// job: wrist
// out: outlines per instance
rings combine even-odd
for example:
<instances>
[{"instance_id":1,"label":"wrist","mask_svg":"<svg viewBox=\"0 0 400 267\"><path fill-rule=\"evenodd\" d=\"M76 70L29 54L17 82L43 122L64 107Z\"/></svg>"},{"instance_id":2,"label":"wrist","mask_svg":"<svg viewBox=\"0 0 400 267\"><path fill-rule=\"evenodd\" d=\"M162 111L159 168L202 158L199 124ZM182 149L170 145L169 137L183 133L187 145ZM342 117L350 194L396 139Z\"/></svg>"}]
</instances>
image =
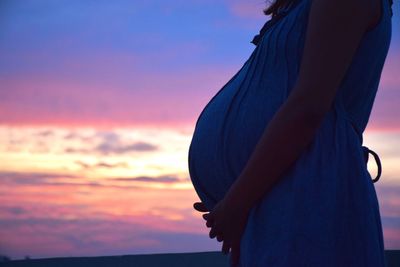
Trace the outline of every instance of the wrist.
<instances>
[{"instance_id":1,"label":"wrist","mask_svg":"<svg viewBox=\"0 0 400 267\"><path fill-rule=\"evenodd\" d=\"M228 204L231 207L247 212L251 209L253 205L250 200L251 200L248 196L243 189L244 188L237 185L239 184L235 183L234 183L226 194L224 198L224 199Z\"/></svg>"}]
</instances>

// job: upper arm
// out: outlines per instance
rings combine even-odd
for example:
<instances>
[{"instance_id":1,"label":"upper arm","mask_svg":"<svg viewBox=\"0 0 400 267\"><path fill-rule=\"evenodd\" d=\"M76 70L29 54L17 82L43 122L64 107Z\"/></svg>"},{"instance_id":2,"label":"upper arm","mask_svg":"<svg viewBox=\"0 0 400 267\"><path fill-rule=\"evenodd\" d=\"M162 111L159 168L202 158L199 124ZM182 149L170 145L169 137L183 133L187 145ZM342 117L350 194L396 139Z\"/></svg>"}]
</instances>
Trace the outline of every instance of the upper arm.
<instances>
[{"instance_id":1,"label":"upper arm","mask_svg":"<svg viewBox=\"0 0 400 267\"><path fill-rule=\"evenodd\" d=\"M371 9L367 3L372 1L358 0L312 0L309 15L303 54L297 81L289 98L300 100L302 105L307 109L319 115L323 114L329 110L336 94L337 90L346 72L359 45L361 39L370 24L371 18Z\"/></svg>"}]
</instances>

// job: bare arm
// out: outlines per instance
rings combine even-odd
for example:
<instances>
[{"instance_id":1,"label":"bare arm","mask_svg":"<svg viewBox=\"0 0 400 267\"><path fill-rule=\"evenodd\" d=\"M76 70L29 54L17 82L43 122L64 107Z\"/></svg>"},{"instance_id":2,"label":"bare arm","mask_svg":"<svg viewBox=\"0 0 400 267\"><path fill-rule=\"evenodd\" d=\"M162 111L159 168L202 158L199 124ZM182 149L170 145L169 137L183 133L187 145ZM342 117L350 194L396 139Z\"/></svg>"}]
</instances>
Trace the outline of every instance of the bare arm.
<instances>
[{"instance_id":1,"label":"bare arm","mask_svg":"<svg viewBox=\"0 0 400 267\"><path fill-rule=\"evenodd\" d=\"M224 197L234 202L236 207L251 208L263 195L269 191L282 175L296 160L312 140L325 115L330 109L339 86L348 68L363 35L371 23L372 6L371 1L359 0L313 0L310 10L304 50L297 82L286 102L281 106L265 129L263 134L250 158L241 174Z\"/></svg>"}]
</instances>

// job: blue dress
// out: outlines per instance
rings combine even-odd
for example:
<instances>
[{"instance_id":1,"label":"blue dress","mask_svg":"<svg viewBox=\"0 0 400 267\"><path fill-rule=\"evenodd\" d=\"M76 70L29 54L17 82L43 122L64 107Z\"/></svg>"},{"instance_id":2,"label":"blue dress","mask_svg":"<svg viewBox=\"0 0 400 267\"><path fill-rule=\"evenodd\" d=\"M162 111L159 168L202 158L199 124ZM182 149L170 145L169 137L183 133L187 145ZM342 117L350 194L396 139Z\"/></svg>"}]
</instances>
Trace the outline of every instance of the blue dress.
<instances>
[{"instance_id":1,"label":"blue dress","mask_svg":"<svg viewBox=\"0 0 400 267\"><path fill-rule=\"evenodd\" d=\"M331 109L325 116L312 141L292 166L272 189L251 209L241 242L240 267L285 267L300 266L315 267L328 266L376 267L385 266L383 234L378 201L372 178L367 169L368 153L378 156L364 145L362 135L367 125L391 39L391 0L381 0L382 16L378 24L364 35L350 66L341 83ZM299 0L280 12L280 17L266 23L258 36L254 38L255 49L239 71L225 84L203 109L196 123L188 154L189 173L194 187L201 201L211 210L223 197L244 167L269 121L288 96L296 81L304 45L308 14L312 0Z\"/></svg>"}]
</instances>

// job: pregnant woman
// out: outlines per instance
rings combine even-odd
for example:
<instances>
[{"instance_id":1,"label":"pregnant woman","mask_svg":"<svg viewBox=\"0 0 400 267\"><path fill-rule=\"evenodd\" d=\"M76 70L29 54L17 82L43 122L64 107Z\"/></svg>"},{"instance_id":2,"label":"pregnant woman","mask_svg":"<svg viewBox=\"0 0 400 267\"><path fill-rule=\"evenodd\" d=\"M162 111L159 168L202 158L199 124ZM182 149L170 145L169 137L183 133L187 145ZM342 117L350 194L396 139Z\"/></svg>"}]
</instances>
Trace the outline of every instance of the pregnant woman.
<instances>
[{"instance_id":1,"label":"pregnant woman","mask_svg":"<svg viewBox=\"0 0 400 267\"><path fill-rule=\"evenodd\" d=\"M197 120L188 155L189 170L192 182L201 202L194 203L194 208L202 213L210 230L210 237L222 242L222 252L227 253L231 264L242 267L330 267L385 267L383 234L377 197L373 183L379 179L381 168L378 155L363 145L363 133L366 128L391 40L391 0L276 0L264 13L273 15L253 40L256 47L242 67L207 104ZM373 154L378 166L378 176L373 179L367 169L368 154Z\"/></svg>"}]
</instances>

